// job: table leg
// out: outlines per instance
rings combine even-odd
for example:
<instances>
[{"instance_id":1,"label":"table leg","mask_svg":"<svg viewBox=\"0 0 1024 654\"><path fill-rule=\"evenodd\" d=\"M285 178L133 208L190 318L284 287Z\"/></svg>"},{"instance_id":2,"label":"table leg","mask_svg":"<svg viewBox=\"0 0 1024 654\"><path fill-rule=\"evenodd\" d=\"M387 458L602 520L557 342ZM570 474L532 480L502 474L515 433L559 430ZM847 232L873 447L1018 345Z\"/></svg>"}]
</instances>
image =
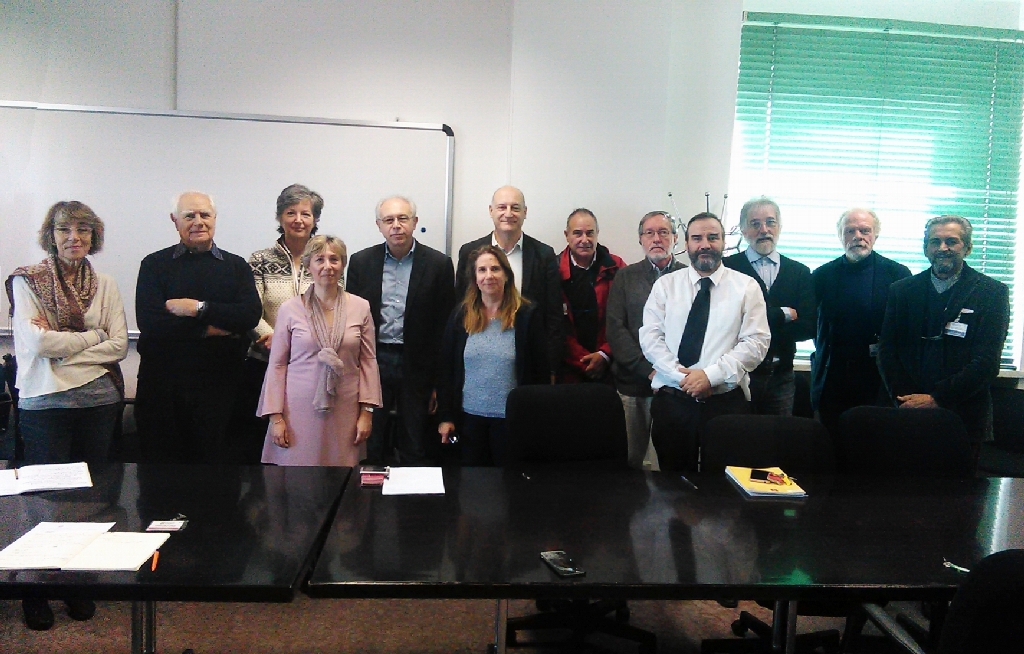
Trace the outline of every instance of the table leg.
<instances>
[{"instance_id":1,"label":"table leg","mask_svg":"<svg viewBox=\"0 0 1024 654\"><path fill-rule=\"evenodd\" d=\"M131 650L132 654L156 654L155 637L155 601L132 601L132 643Z\"/></svg>"},{"instance_id":2,"label":"table leg","mask_svg":"<svg viewBox=\"0 0 1024 654\"><path fill-rule=\"evenodd\" d=\"M789 601L787 609L787 622L786 627L785 650L786 654L795 654L796 646L797 617L798 617L798 601Z\"/></svg>"},{"instance_id":3,"label":"table leg","mask_svg":"<svg viewBox=\"0 0 1024 654\"><path fill-rule=\"evenodd\" d=\"M509 599L496 599L495 618L494 647L495 654L506 654L506 639Z\"/></svg>"},{"instance_id":4,"label":"table leg","mask_svg":"<svg viewBox=\"0 0 1024 654\"><path fill-rule=\"evenodd\" d=\"M774 602L772 627L771 651L775 654L782 654L785 646L785 637L788 624L787 619L787 614L788 602L778 600Z\"/></svg>"}]
</instances>

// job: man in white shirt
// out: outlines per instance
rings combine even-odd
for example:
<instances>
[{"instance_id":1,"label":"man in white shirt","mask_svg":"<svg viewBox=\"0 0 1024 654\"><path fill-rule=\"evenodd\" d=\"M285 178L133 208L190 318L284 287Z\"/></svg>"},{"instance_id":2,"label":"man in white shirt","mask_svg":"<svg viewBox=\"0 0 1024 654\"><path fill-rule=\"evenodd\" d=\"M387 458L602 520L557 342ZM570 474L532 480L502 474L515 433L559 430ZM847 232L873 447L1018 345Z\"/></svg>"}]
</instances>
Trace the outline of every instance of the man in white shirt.
<instances>
[{"instance_id":1,"label":"man in white shirt","mask_svg":"<svg viewBox=\"0 0 1024 654\"><path fill-rule=\"evenodd\" d=\"M474 278L467 269L470 253L485 245L493 245L501 248L506 255L514 274L515 285L524 297L537 305L537 309L543 317L548 344L547 352L553 383L559 370L564 348L562 324L563 319L561 282L555 253L551 247L523 233L523 225L527 216L527 209L523 192L513 186L504 186L494 192L488 209L495 229L491 234L465 244L460 248L456 273L456 303L464 299L466 288Z\"/></svg>"},{"instance_id":2,"label":"man in white shirt","mask_svg":"<svg viewBox=\"0 0 1024 654\"><path fill-rule=\"evenodd\" d=\"M641 348L654 368L651 435L662 470L696 471L698 467L700 428L718 414L750 413L749 375L764 359L771 341L765 302L759 286L751 277L722 266L724 246L724 229L718 217L710 213L700 213L689 220L686 232L686 245L691 267L664 276L655 283L644 309L644 323L639 333Z\"/></svg>"}]
</instances>

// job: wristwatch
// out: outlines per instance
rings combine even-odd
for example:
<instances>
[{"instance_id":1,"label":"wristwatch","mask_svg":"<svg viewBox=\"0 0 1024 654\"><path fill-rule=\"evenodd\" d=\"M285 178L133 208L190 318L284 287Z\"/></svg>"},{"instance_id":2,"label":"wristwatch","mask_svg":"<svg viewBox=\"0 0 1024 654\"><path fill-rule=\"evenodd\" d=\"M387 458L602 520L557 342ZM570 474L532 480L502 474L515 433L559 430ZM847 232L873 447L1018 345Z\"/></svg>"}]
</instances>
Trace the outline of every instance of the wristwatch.
<instances>
[{"instance_id":1,"label":"wristwatch","mask_svg":"<svg viewBox=\"0 0 1024 654\"><path fill-rule=\"evenodd\" d=\"M362 410L368 412L372 414L374 412L375 408L376 407L370 406L361 406Z\"/></svg>"},{"instance_id":2,"label":"wristwatch","mask_svg":"<svg viewBox=\"0 0 1024 654\"><path fill-rule=\"evenodd\" d=\"M207 303L205 301L199 300L196 306L196 316L201 317L204 313L207 307Z\"/></svg>"}]
</instances>

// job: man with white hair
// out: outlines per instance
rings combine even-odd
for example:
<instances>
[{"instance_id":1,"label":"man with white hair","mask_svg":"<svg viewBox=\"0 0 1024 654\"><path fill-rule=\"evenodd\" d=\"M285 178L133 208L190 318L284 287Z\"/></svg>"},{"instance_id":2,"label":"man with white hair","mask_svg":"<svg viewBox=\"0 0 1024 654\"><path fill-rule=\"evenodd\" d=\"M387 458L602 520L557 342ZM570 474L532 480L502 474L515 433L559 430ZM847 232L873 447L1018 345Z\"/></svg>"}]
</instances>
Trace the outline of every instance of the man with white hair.
<instances>
[{"instance_id":1,"label":"man with white hair","mask_svg":"<svg viewBox=\"0 0 1024 654\"><path fill-rule=\"evenodd\" d=\"M137 347L140 357L135 410L143 461L157 463L219 463L229 460L226 432L249 343L248 333L260 322L262 307L250 266L243 258L219 249L213 242L217 216L213 200L202 192L185 192L177 197L171 219L180 237L180 243L146 256L140 266L136 291L136 313L140 336Z\"/></svg>"},{"instance_id":2,"label":"man with white hair","mask_svg":"<svg viewBox=\"0 0 1024 654\"><path fill-rule=\"evenodd\" d=\"M889 288L894 282L910 276L910 269L873 251L881 226L875 211L862 208L853 208L843 213L837 224L838 235L845 251L844 255L817 268L812 274L818 311L815 351L812 358L811 402L821 421L833 434L837 430L839 417L845 410L857 406L878 404L880 400L881 380L876 362L879 335L882 328Z\"/></svg>"},{"instance_id":3,"label":"man with white hair","mask_svg":"<svg viewBox=\"0 0 1024 654\"><path fill-rule=\"evenodd\" d=\"M945 215L930 219L925 228L923 249L932 266L913 277L892 285L882 330L879 353L880 368L892 402L902 409L946 407L962 417L977 454L981 442L992 438L992 403L989 384L997 377L1010 317L1008 289L1006 285L975 270L964 262L972 249L972 225L962 216Z\"/></svg>"}]
</instances>

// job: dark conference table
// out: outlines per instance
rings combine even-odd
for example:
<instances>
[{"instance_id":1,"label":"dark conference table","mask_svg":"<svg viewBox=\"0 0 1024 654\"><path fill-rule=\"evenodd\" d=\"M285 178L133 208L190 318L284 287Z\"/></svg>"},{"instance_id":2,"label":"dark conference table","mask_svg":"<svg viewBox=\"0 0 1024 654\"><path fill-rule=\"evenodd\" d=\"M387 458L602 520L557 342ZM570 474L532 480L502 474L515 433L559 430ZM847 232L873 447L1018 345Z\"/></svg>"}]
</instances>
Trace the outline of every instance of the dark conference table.
<instances>
[{"instance_id":1,"label":"dark conference table","mask_svg":"<svg viewBox=\"0 0 1024 654\"><path fill-rule=\"evenodd\" d=\"M189 519L185 530L173 533L161 548L157 571L151 571L149 561L137 572L65 572L50 570L0 571L0 599L15 599L34 596L58 599L79 597L97 600L132 601L132 652L155 652L155 601L290 602L314 563L351 470L347 468L291 468L268 466L147 465L118 463L101 466L90 465L93 488L0 497L0 548L7 546L41 521L117 522L112 531L143 531L153 519L174 519L180 512Z\"/></svg>"},{"instance_id":2,"label":"dark conference table","mask_svg":"<svg viewBox=\"0 0 1024 654\"><path fill-rule=\"evenodd\" d=\"M678 476L665 473L589 473L543 470L520 473L493 468L445 469L445 496L382 496L379 490L360 488L354 477L346 490L320 557L304 591L316 597L497 598L496 635L503 634L508 599L556 598L693 599L773 599L793 602L826 598L862 601L909 599L937 601L951 599L963 575L943 565L944 559L968 568L991 552L1024 546L1024 479L989 478L961 481L920 478L867 480L840 477L799 479L810 496L803 501L747 500L721 474L692 477L699 490L690 489ZM539 551L565 549L587 573L585 577L559 580L540 560Z\"/></svg>"}]
</instances>

